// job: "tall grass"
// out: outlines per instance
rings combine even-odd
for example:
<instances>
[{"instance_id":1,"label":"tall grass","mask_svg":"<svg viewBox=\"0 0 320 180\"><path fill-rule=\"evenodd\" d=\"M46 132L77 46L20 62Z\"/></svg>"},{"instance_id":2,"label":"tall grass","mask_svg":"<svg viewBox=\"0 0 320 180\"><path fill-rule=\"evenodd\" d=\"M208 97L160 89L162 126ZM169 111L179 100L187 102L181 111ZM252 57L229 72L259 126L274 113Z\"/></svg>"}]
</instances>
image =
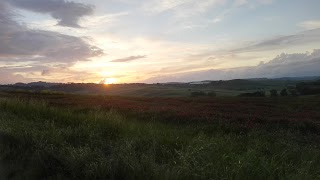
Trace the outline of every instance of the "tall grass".
<instances>
[{"instance_id":1,"label":"tall grass","mask_svg":"<svg viewBox=\"0 0 320 180\"><path fill-rule=\"evenodd\" d=\"M310 135L284 129L271 132L263 129L253 130L247 133L228 133L216 127L206 127L202 125L173 125L152 121L139 121L139 119L127 118L125 114L120 114L113 110L105 112L93 109L89 112L80 113L74 110L50 107L46 102L42 101L11 99L0 99L0 179L315 179L320 178L320 152L318 140L313 140Z\"/></svg>"}]
</instances>

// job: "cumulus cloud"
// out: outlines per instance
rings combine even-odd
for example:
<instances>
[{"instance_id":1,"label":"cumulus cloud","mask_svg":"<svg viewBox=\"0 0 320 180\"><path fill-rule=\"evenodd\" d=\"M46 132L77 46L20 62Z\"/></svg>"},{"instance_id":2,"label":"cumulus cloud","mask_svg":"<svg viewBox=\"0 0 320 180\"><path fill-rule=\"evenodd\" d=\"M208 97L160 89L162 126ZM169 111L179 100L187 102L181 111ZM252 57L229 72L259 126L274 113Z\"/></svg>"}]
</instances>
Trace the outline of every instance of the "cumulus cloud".
<instances>
[{"instance_id":1,"label":"cumulus cloud","mask_svg":"<svg viewBox=\"0 0 320 180\"><path fill-rule=\"evenodd\" d=\"M111 62L128 62L133 61L139 59L146 58L146 55L139 55L137 56L131 56L123 58L117 59L110 61Z\"/></svg>"},{"instance_id":2,"label":"cumulus cloud","mask_svg":"<svg viewBox=\"0 0 320 180\"><path fill-rule=\"evenodd\" d=\"M80 18L93 14L93 6L80 3L73 2L64 0L10 0L5 0L5 3L6 2L12 6L22 9L31 11L39 13L49 14L50 15L54 18L58 20L58 25L62 26L75 27L77 28L80 27L78 23L79 23Z\"/></svg>"},{"instance_id":3,"label":"cumulus cloud","mask_svg":"<svg viewBox=\"0 0 320 180\"><path fill-rule=\"evenodd\" d=\"M218 69L202 71L174 74L167 76L162 76L154 77L145 81L149 83L160 82L166 82L173 81L186 82L206 80L224 80L244 78L259 78L264 77L269 78L288 77L311 76L320 76L320 50L315 50L311 53L307 52L305 53L289 54L283 53L279 55L270 61L266 63L260 63L259 65L250 67L244 67L228 69Z\"/></svg>"}]
</instances>

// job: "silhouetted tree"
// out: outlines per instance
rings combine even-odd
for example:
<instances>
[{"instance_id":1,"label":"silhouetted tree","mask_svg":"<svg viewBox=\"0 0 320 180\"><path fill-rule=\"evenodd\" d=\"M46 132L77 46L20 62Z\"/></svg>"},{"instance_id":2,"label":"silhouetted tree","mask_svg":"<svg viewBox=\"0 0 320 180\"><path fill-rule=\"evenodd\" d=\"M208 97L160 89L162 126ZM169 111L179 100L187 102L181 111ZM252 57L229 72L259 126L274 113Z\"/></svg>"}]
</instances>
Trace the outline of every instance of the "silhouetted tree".
<instances>
[{"instance_id":1,"label":"silhouetted tree","mask_svg":"<svg viewBox=\"0 0 320 180\"><path fill-rule=\"evenodd\" d=\"M288 96L288 94L287 89L282 89L280 93L281 96Z\"/></svg>"},{"instance_id":2,"label":"silhouetted tree","mask_svg":"<svg viewBox=\"0 0 320 180\"><path fill-rule=\"evenodd\" d=\"M195 97L204 96L208 95L204 92L202 91L198 91L194 92L191 92L191 97Z\"/></svg>"},{"instance_id":3,"label":"silhouetted tree","mask_svg":"<svg viewBox=\"0 0 320 180\"><path fill-rule=\"evenodd\" d=\"M278 95L278 94L277 90L273 89L271 90L270 91L270 96L273 97L277 97Z\"/></svg>"},{"instance_id":4,"label":"silhouetted tree","mask_svg":"<svg viewBox=\"0 0 320 180\"><path fill-rule=\"evenodd\" d=\"M265 97L265 91L255 91L257 92L249 93L242 93L238 96L243 97Z\"/></svg>"},{"instance_id":5,"label":"silhouetted tree","mask_svg":"<svg viewBox=\"0 0 320 180\"><path fill-rule=\"evenodd\" d=\"M320 80L312 82L305 82L299 83L296 85L296 89L299 94L304 95L320 94Z\"/></svg>"},{"instance_id":6,"label":"silhouetted tree","mask_svg":"<svg viewBox=\"0 0 320 180\"><path fill-rule=\"evenodd\" d=\"M298 94L296 89L290 89L290 91L289 89L290 95L295 96L299 95Z\"/></svg>"},{"instance_id":7,"label":"silhouetted tree","mask_svg":"<svg viewBox=\"0 0 320 180\"><path fill-rule=\"evenodd\" d=\"M206 94L211 97L216 97L216 93L213 91L209 92Z\"/></svg>"}]
</instances>

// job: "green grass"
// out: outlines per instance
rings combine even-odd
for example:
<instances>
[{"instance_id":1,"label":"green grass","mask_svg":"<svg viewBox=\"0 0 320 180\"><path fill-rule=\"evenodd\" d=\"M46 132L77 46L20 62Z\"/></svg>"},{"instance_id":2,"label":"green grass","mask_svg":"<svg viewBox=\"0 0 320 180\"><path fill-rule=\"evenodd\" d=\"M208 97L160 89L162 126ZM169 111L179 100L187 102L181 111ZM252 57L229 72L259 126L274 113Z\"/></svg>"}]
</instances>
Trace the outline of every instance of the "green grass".
<instances>
[{"instance_id":1,"label":"green grass","mask_svg":"<svg viewBox=\"0 0 320 180\"><path fill-rule=\"evenodd\" d=\"M0 179L291 179L320 179L320 152L318 135L309 133L302 133L293 129L274 128L271 132L268 128L253 129L247 132L233 131L232 127L228 130L217 125L204 126L196 123L189 125L165 124L156 120L142 121L133 117L128 117L113 110L106 112L93 108L88 112L80 113L74 109L61 108L48 106L46 102L42 101L11 99L2 98L0 102Z\"/></svg>"}]
</instances>

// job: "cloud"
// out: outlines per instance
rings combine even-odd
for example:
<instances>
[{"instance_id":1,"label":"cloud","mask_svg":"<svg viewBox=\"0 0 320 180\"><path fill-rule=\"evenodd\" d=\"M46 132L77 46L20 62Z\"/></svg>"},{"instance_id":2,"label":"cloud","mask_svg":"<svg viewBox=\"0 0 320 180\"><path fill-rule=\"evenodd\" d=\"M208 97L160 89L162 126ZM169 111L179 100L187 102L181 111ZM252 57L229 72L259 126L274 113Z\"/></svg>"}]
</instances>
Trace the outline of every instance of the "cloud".
<instances>
[{"instance_id":1,"label":"cloud","mask_svg":"<svg viewBox=\"0 0 320 180\"><path fill-rule=\"evenodd\" d=\"M207 0L203 1L185 0L153 0L148 3L144 6L144 10L148 12L155 13L161 13L167 11L173 11L177 17L189 17L193 15L196 15L200 13L204 13L208 11L210 8L218 6L223 4L227 1L225 0Z\"/></svg>"},{"instance_id":2,"label":"cloud","mask_svg":"<svg viewBox=\"0 0 320 180\"><path fill-rule=\"evenodd\" d=\"M88 60L91 58L102 55L103 51L99 48L91 44L84 38L82 38L44 30L39 30L31 29L21 23L17 22L16 18L15 9L5 1L0 1L0 60L2 67L0 65L0 83L6 84L16 82L27 82L40 80L57 81L65 82L66 81L79 81L85 79L94 79L95 77L91 74L73 71L66 69L54 67L52 66L55 65L62 64L67 67L75 62Z\"/></svg>"},{"instance_id":3,"label":"cloud","mask_svg":"<svg viewBox=\"0 0 320 180\"><path fill-rule=\"evenodd\" d=\"M97 47L89 44L86 40L81 38L48 31L30 29L14 20L13 10L6 3L0 2L0 61L25 61L52 62L70 63L75 61L86 60L92 57L98 56L103 54L103 51Z\"/></svg>"},{"instance_id":4,"label":"cloud","mask_svg":"<svg viewBox=\"0 0 320 180\"><path fill-rule=\"evenodd\" d=\"M34 64L31 66L14 66L0 67L0 84L7 84L19 82L32 82L37 81L56 82L60 82L64 83L71 82L98 82L97 80L103 78L102 76L97 74L98 73L83 71L79 71L67 66L59 65L52 66L48 65L40 65Z\"/></svg>"},{"instance_id":5,"label":"cloud","mask_svg":"<svg viewBox=\"0 0 320 180\"><path fill-rule=\"evenodd\" d=\"M151 78L145 81L148 83L177 81L182 82L186 82L206 80L224 80L244 78L259 78L263 77L270 78L289 77L310 76L320 76L320 49L314 51L311 53L307 52L305 53L287 54L283 53L279 55L270 61L266 63L261 63L256 66L247 67L243 67L228 69L217 69L184 73L174 74L169 75L165 76L159 76Z\"/></svg>"},{"instance_id":6,"label":"cloud","mask_svg":"<svg viewBox=\"0 0 320 180\"><path fill-rule=\"evenodd\" d=\"M85 16L92 15L93 13L93 6L80 3L73 2L65 0L10 0L5 0L5 2L6 2L12 6L22 9L27 10L34 12L48 14L52 16L54 18L58 20L58 25L63 26L79 28L80 26L78 23L80 19L81 18Z\"/></svg>"},{"instance_id":7,"label":"cloud","mask_svg":"<svg viewBox=\"0 0 320 180\"><path fill-rule=\"evenodd\" d=\"M271 4L275 1L273 0L258 0L258 2L262 4L267 4L265 5L270 4Z\"/></svg>"},{"instance_id":8,"label":"cloud","mask_svg":"<svg viewBox=\"0 0 320 180\"><path fill-rule=\"evenodd\" d=\"M251 1L247 0L234 0L234 6L241 6L249 4L253 4L255 3L265 5L271 4L275 1L273 0L256 0L252 1L252 0Z\"/></svg>"},{"instance_id":9,"label":"cloud","mask_svg":"<svg viewBox=\"0 0 320 180\"><path fill-rule=\"evenodd\" d=\"M27 78L26 78L19 74L16 74L4 67L0 67L0 83L3 84L10 84L14 82L27 82L31 80Z\"/></svg>"},{"instance_id":10,"label":"cloud","mask_svg":"<svg viewBox=\"0 0 320 180\"><path fill-rule=\"evenodd\" d=\"M118 20L120 18L124 16L126 16L130 14L129 12L119 12L117 13L116 13L100 15L93 16L89 18L85 18L84 23L80 22L80 24L86 26L84 27L93 28L101 28L109 24L115 24Z\"/></svg>"},{"instance_id":11,"label":"cloud","mask_svg":"<svg viewBox=\"0 0 320 180\"><path fill-rule=\"evenodd\" d=\"M309 30L313 29L320 28L320 20L312 20L308 21L305 21L298 24L298 26L299 26L305 29Z\"/></svg>"},{"instance_id":12,"label":"cloud","mask_svg":"<svg viewBox=\"0 0 320 180\"><path fill-rule=\"evenodd\" d=\"M0 61L5 61L10 57L16 57L10 60L19 61L25 61L25 57L34 57L34 61L50 62L52 61L57 62L61 62L65 63L83 60L103 54L103 51L97 47L90 45L80 38L65 35L53 32L45 31L37 31L26 29L21 31L19 30L15 32L7 34L0 32L0 39L8 39L5 41L0 41Z\"/></svg>"},{"instance_id":13,"label":"cloud","mask_svg":"<svg viewBox=\"0 0 320 180\"><path fill-rule=\"evenodd\" d=\"M297 46L310 44L314 43L318 43L320 40L320 27L319 29L315 29L301 32L296 34L290 35L280 36L258 42L243 48L239 48L231 51L235 52L247 52L260 51L277 49L286 47L291 46Z\"/></svg>"},{"instance_id":14,"label":"cloud","mask_svg":"<svg viewBox=\"0 0 320 180\"><path fill-rule=\"evenodd\" d=\"M235 6L240 6L244 5L248 3L248 0L235 0L234 3Z\"/></svg>"},{"instance_id":15,"label":"cloud","mask_svg":"<svg viewBox=\"0 0 320 180\"><path fill-rule=\"evenodd\" d=\"M218 23L222 21L222 18L221 17L217 17L213 19L213 23Z\"/></svg>"},{"instance_id":16,"label":"cloud","mask_svg":"<svg viewBox=\"0 0 320 180\"><path fill-rule=\"evenodd\" d=\"M138 56L131 56L123 58L117 59L110 61L111 62L128 62L139 59L145 58L148 56L144 55L140 55Z\"/></svg>"},{"instance_id":17,"label":"cloud","mask_svg":"<svg viewBox=\"0 0 320 180\"><path fill-rule=\"evenodd\" d=\"M42 76L46 76L51 74L51 71L48 69L46 69L42 71L41 74Z\"/></svg>"}]
</instances>

